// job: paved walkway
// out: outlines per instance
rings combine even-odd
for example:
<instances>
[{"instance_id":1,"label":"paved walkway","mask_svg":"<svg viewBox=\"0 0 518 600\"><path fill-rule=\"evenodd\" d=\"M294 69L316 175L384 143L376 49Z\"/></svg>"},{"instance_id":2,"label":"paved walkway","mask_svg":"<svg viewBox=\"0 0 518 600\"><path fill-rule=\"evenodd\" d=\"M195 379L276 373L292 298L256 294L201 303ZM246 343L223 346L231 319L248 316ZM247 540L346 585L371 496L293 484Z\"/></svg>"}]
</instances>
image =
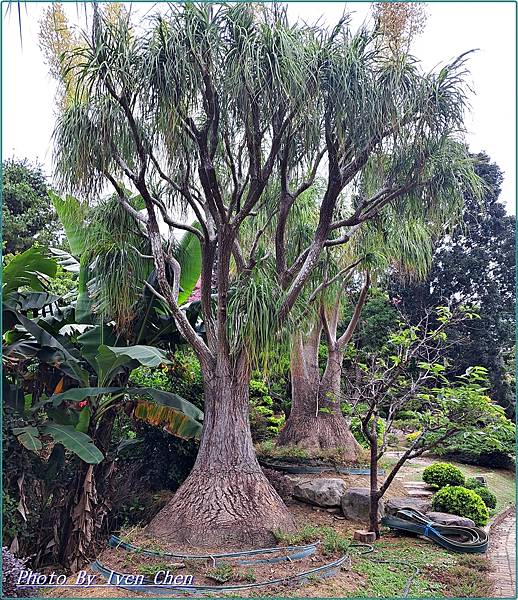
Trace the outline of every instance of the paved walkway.
<instances>
[{"instance_id":1,"label":"paved walkway","mask_svg":"<svg viewBox=\"0 0 518 600\"><path fill-rule=\"evenodd\" d=\"M494 596L501 598L516 598L516 518L514 512L508 516L491 530L489 552L488 556L494 570L491 577L494 585Z\"/></svg>"}]
</instances>

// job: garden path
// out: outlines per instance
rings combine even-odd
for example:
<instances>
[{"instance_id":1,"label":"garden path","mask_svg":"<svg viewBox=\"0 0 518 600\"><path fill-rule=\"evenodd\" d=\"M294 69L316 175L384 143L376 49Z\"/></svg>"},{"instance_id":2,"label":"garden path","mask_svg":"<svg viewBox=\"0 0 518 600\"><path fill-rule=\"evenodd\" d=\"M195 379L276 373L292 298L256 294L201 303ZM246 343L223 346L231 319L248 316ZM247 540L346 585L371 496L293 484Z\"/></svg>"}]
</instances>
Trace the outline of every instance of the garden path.
<instances>
[{"instance_id":1,"label":"garden path","mask_svg":"<svg viewBox=\"0 0 518 600\"><path fill-rule=\"evenodd\" d=\"M491 530L489 551L488 557L493 569L491 577L493 584L495 597L502 598L517 598L516 579L516 516L514 512L506 517Z\"/></svg>"}]
</instances>

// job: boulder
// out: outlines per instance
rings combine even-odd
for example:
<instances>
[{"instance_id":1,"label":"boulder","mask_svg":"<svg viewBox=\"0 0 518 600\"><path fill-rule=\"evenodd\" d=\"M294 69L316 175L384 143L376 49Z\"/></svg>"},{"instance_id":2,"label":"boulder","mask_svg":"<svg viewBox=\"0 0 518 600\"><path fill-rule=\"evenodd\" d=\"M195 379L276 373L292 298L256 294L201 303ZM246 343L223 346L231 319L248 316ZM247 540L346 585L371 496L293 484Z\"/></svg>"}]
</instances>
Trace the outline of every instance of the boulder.
<instances>
[{"instance_id":1,"label":"boulder","mask_svg":"<svg viewBox=\"0 0 518 600\"><path fill-rule=\"evenodd\" d=\"M455 515L446 513L436 512L427 512L426 515L432 521L439 524L451 526L455 526L474 527L475 525L474 521L468 518L462 517Z\"/></svg>"},{"instance_id":2,"label":"boulder","mask_svg":"<svg viewBox=\"0 0 518 600\"><path fill-rule=\"evenodd\" d=\"M397 497L386 501L385 506L386 515L395 515L397 511L406 508L411 508L420 512L425 513L431 510L431 501L427 499L411 497Z\"/></svg>"},{"instance_id":3,"label":"boulder","mask_svg":"<svg viewBox=\"0 0 518 600\"><path fill-rule=\"evenodd\" d=\"M345 517L350 520L357 521L369 522L370 504L370 490L367 488L351 488L346 490L341 500L342 511ZM381 519L384 515L384 503L381 499L379 503L378 518Z\"/></svg>"},{"instance_id":4,"label":"boulder","mask_svg":"<svg viewBox=\"0 0 518 600\"><path fill-rule=\"evenodd\" d=\"M297 499L306 503L323 507L331 507L340 506L342 496L346 490L345 482L341 479L337 478L321 478L303 482L296 484L293 489L293 496Z\"/></svg>"}]
</instances>

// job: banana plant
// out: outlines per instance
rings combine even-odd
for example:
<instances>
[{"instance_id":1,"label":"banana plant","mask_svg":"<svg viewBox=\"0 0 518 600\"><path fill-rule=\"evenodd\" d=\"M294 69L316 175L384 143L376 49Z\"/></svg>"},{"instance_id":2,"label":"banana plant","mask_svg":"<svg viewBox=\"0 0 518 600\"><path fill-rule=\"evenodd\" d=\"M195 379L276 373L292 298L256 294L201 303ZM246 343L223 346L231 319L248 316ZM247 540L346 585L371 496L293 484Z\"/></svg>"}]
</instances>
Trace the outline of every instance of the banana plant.
<instances>
[{"instance_id":1,"label":"banana plant","mask_svg":"<svg viewBox=\"0 0 518 600\"><path fill-rule=\"evenodd\" d=\"M69 351L49 334L25 315L30 314L45 314L45 310L56 310L59 297L47 293L46 288L47 281L57 273L57 262L46 256L43 248L35 246L13 258L3 269L3 353L4 361L9 367L9 361L23 360L37 355L43 346L42 340L53 341L52 347L61 349L63 354L70 356ZM26 405L32 402L31 394L24 395L22 386L10 380L6 368L3 372L3 395L5 403L13 412L16 426L12 427L12 431L20 443L30 450L39 452L43 447L40 435L48 436L76 454L86 462L95 463L102 461L103 456L90 437L85 433L70 427L47 420L39 425L33 420L27 424L27 416ZM85 380L89 374L73 361L77 369L71 371L77 378Z\"/></svg>"},{"instance_id":2,"label":"banana plant","mask_svg":"<svg viewBox=\"0 0 518 600\"><path fill-rule=\"evenodd\" d=\"M95 464L103 460L103 454L93 443L87 432L93 433L110 407L132 400L135 407L134 416L164 427L168 432L186 439L200 436L203 413L178 395L149 388L129 388L125 386L132 369L140 365L155 366L169 362L162 350L146 345L147 341L157 343L166 336L171 340L180 341L176 328L157 298L144 288L138 301L140 309L130 336L120 336L111 323L97 322L88 288L92 254L87 254L87 247L92 245L92 222L84 205L71 196L61 198L51 193L51 199L61 219L69 241L71 253L53 250L63 268L79 273L79 284L74 318L55 332L56 310L47 315L46 308L57 301L57 297L44 297L44 278L54 276L57 261L45 257L39 249L31 248L24 260L17 257L4 275L4 296L9 299L8 307L12 323L16 324L10 333L17 337L9 347L9 352L15 352L15 342L25 358L33 356L63 373L54 388L42 399L23 395L19 386L7 386L7 393L19 407L32 407L23 417L31 422L13 430L19 441L30 450L39 451L47 434L87 462ZM178 256L182 262L181 301L186 301L197 283L200 271L200 251L198 239L190 234L180 241ZM17 293L17 285L31 285L37 290L30 298ZM50 422L40 423L37 417L43 409ZM195 307L189 306L192 318L197 319ZM129 337L133 337L136 345L126 346ZM147 279L153 284L154 273L150 271ZM82 334L73 340L73 332Z\"/></svg>"},{"instance_id":3,"label":"banana plant","mask_svg":"<svg viewBox=\"0 0 518 600\"><path fill-rule=\"evenodd\" d=\"M105 372L104 366L107 350L100 347L124 348L126 353L128 341L134 343L134 348L155 345L181 345L183 341L167 309L142 281L139 290L123 288L122 300L119 280L131 280L136 272L145 276L150 287L156 287L156 275L146 257L150 253L148 240L139 229L139 223L128 216L116 198L109 199L89 213L87 207L72 196L61 197L50 191L50 198L62 222L69 241L71 255L54 250L62 267L79 272L79 286L76 310L78 323L93 323L94 299L100 299L99 308L100 323L86 330L77 340L81 347L81 353L93 369L99 387L106 387L106 382L114 374ZM161 424L170 432L181 437L196 437L200 434L199 411L187 410L186 415L195 419L186 418L182 411L187 409L184 400L176 395L170 396L157 390L138 393L126 390L125 395L131 397L137 395L138 399L134 415L154 424ZM201 271L201 248L197 236L187 232L173 250L181 266L179 304L186 304L199 279ZM101 406L96 406L98 418L104 415L109 407L120 400L121 391L104 398ZM199 317L199 301L186 306L186 314L194 327ZM142 197L138 196L128 197L128 202L137 210L143 207ZM114 281L112 275L113 270L125 272L122 277ZM125 316L129 311L135 316L129 324ZM121 375L126 380L130 369L126 369ZM92 265L95 265L96 277L91 277ZM133 356L131 364L138 366L138 359ZM102 321L114 316L115 323ZM115 286L117 295L108 291ZM98 404L93 395L89 402ZM88 387L83 381L79 381L79 386ZM125 331L121 334L121 322Z\"/></svg>"}]
</instances>

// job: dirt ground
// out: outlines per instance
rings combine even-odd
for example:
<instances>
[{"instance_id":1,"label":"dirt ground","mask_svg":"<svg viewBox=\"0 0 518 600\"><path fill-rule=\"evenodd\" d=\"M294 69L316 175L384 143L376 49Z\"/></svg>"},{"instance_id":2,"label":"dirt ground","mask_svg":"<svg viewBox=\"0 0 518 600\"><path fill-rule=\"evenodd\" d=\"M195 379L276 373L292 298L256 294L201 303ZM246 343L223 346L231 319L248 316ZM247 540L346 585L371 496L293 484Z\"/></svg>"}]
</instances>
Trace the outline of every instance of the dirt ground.
<instances>
[{"instance_id":1,"label":"dirt ground","mask_svg":"<svg viewBox=\"0 0 518 600\"><path fill-rule=\"evenodd\" d=\"M230 594L235 597L267 596L274 597L342 597L363 595L368 589L369 569L356 568L360 559L356 552L351 551L351 557L333 577L326 579L311 578L304 586L299 583L263 587ZM152 575L153 570L170 568L174 574L194 574L194 585L223 585L210 578L211 564L184 560L184 566L179 566L178 561L161 557L146 558L140 554L128 552L120 548L107 548L97 557L107 568L124 573ZM224 585L236 585L240 582L248 583L265 581L306 571L337 559L343 552L338 551L325 555L321 546L315 555L301 560L273 565L256 566L252 569L236 565L229 561L233 575ZM287 504L301 527L308 524L333 532L351 541L355 529L365 528L365 524L345 520L336 509L328 510L310 506L292 499ZM412 556L415 547L421 553L426 567L428 552L437 561L449 560L446 554L428 542L414 538L401 538L387 531L376 545L382 554L387 548L396 555L407 553ZM130 598L135 597L148 598L153 596L112 586L108 587L74 587L52 588L46 590L46 596L57 598ZM146 547L150 549L188 554L207 553L193 548L176 548L160 547L146 536L142 529L135 529L121 533L126 540L137 546ZM348 487L368 487L368 477L363 475L340 475L327 473L298 476L289 475L293 483L321 477L342 478ZM404 477L395 479L384 499L407 495L403 485ZM445 569L441 566L433 576L439 580ZM394 584L401 588L406 580L396 579ZM102 576L98 573L96 583L104 583ZM430 588L423 588L424 591L436 591L432 583ZM68 580L72 584L76 579L72 574ZM95 574L91 569L85 567L86 573ZM223 594L212 594L212 597L223 597ZM413 470L409 468L409 473L403 474L407 478ZM370 594L379 595L374 589Z\"/></svg>"}]
</instances>

